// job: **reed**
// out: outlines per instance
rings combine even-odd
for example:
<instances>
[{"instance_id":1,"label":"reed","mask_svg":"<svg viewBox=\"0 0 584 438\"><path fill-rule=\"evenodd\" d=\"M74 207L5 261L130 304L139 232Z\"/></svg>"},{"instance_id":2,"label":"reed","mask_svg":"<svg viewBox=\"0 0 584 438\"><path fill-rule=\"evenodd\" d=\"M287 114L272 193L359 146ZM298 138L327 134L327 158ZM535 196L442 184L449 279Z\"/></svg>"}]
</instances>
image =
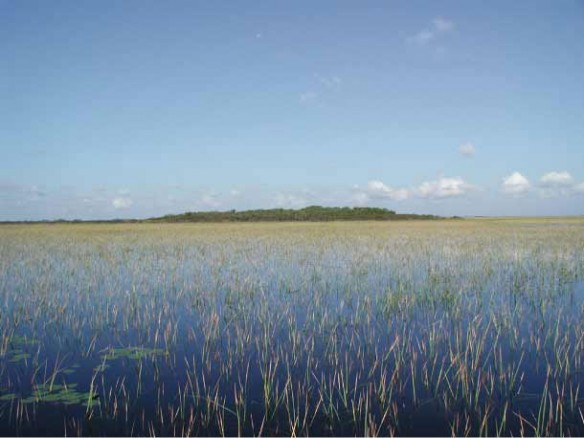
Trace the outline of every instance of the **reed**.
<instances>
[{"instance_id":1,"label":"reed","mask_svg":"<svg viewBox=\"0 0 584 438\"><path fill-rule=\"evenodd\" d=\"M584 345L584 224L580 219L545 220L477 220L424 222L295 224L177 224L0 226L0 431L9 435L36 434L49 429L52 434L105 435L396 435L425 433L423 423L433 424L435 435L578 435L584 433L582 396Z\"/></svg>"}]
</instances>

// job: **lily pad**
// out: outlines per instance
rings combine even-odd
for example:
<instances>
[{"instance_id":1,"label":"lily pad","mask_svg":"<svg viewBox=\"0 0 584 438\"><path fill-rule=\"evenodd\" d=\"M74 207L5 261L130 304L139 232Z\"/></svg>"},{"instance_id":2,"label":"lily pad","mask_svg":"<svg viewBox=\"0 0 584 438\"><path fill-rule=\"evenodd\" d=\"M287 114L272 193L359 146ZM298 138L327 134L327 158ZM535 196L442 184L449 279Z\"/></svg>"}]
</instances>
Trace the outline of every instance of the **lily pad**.
<instances>
[{"instance_id":1,"label":"lily pad","mask_svg":"<svg viewBox=\"0 0 584 438\"><path fill-rule=\"evenodd\" d=\"M39 343L39 341L33 338L28 338L24 336L14 335L10 340L11 343L15 345L35 345Z\"/></svg>"},{"instance_id":2,"label":"lily pad","mask_svg":"<svg viewBox=\"0 0 584 438\"><path fill-rule=\"evenodd\" d=\"M142 347L128 347L124 348L111 348L105 353L104 358L107 360L114 360L122 358L127 358L131 360L140 360L144 358L157 356L165 354L165 351L162 349Z\"/></svg>"},{"instance_id":3,"label":"lily pad","mask_svg":"<svg viewBox=\"0 0 584 438\"><path fill-rule=\"evenodd\" d=\"M11 401L17 398L16 394L12 393L8 393L0 396L0 401Z\"/></svg>"},{"instance_id":4,"label":"lily pad","mask_svg":"<svg viewBox=\"0 0 584 438\"><path fill-rule=\"evenodd\" d=\"M93 404L99 404L98 395L94 393L77 391L76 388L77 384L70 384L66 385L62 384L45 385L37 385L34 387L32 395L21 400L22 403L38 403L42 402L49 403L61 403L66 405L83 404L87 404L89 400Z\"/></svg>"},{"instance_id":5,"label":"lily pad","mask_svg":"<svg viewBox=\"0 0 584 438\"><path fill-rule=\"evenodd\" d=\"M15 354L10 360L10 362L14 363L18 362L23 361L30 358L32 356L28 353L17 353L19 354Z\"/></svg>"}]
</instances>

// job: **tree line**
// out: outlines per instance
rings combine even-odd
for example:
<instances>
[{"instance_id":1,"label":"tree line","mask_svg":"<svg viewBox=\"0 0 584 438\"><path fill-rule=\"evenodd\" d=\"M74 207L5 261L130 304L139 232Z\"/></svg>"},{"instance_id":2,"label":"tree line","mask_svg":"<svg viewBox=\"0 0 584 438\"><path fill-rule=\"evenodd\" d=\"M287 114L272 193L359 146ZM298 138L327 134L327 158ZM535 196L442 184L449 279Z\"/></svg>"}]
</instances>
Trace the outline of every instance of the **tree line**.
<instances>
[{"instance_id":1,"label":"tree line","mask_svg":"<svg viewBox=\"0 0 584 438\"><path fill-rule=\"evenodd\" d=\"M337 221L368 220L385 221L389 220L440 219L437 215L399 214L394 211L383 208L367 207L332 207L310 206L302 209L265 209L238 211L234 210L224 211L188 212L175 215L168 215L158 218L153 218L148 221L163 222L251 222L266 221L270 222L287 221Z\"/></svg>"},{"instance_id":2,"label":"tree line","mask_svg":"<svg viewBox=\"0 0 584 438\"><path fill-rule=\"evenodd\" d=\"M188 212L180 214L173 214L145 219L118 219L102 220L58 219L54 220L16 221L0 221L0 224L9 224L46 223L50 224L69 223L133 223L156 222L178 223L197 222L271 222L310 221L314 222L325 221L370 221L413 220L431 220L444 219L443 217L426 214L403 214L383 208L371 207L334 207L311 206L301 209L285 209L281 208L271 209L262 209L239 211L234 210L224 211L204 211ZM460 218L454 215L455 219Z\"/></svg>"}]
</instances>

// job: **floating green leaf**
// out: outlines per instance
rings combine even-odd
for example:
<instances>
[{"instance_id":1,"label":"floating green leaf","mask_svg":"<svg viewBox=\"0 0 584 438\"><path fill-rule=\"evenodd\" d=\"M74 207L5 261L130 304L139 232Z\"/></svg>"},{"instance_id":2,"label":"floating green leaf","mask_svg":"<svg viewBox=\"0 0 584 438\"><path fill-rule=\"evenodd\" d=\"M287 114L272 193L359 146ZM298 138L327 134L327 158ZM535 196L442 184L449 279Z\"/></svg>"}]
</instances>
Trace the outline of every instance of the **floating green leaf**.
<instances>
[{"instance_id":1,"label":"floating green leaf","mask_svg":"<svg viewBox=\"0 0 584 438\"><path fill-rule=\"evenodd\" d=\"M80 392L75 389L78 384L71 384L67 385L61 384L44 384L34 386L32 395L21 400L22 403L38 403L42 402L49 403L61 403L66 405L81 404L86 404L90 399L92 404L98 404L100 400L94 400L99 397L94 393L86 392Z\"/></svg>"},{"instance_id":2,"label":"floating green leaf","mask_svg":"<svg viewBox=\"0 0 584 438\"><path fill-rule=\"evenodd\" d=\"M1 396L0 397L0 401L11 401L17 398L16 394L12 393L8 393Z\"/></svg>"},{"instance_id":3,"label":"floating green leaf","mask_svg":"<svg viewBox=\"0 0 584 438\"><path fill-rule=\"evenodd\" d=\"M14 363L28 359L31 355L28 353L17 353L19 354L15 354L10 360L10 362Z\"/></svg>"},{"instance_id":4,"label":"floating green leaf","mask_svg":"<svg viewBox=\"0 0 584 438\"><path fill-rule=\"evenodd\" d=\"M165 354L165 350L161 349L142 347L128 347L124 348L111 348L105 353L104 358L107 360L114 360L122 358L127 358L133 360L140 360L144 358L156 356Z\"/></svg>"},{"instance_id":5,"label":"floating green leaf","mask_svg":"<svg viewBox=\"0 0 584 438\"><path fill-rule=\"evenodd\" d=\"M39 341L35 339L24 336L14 335L10 340L11 343L15 345L35 345L39 343Z\"/></svg>"}]
</instances>

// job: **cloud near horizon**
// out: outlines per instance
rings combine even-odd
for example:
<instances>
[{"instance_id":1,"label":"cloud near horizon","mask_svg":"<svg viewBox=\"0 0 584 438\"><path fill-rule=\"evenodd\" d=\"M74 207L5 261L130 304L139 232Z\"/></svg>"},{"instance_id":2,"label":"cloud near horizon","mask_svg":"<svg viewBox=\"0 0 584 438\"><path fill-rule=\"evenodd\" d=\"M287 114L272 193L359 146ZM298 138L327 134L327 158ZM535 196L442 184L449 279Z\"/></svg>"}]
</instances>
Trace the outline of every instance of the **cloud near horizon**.
<instances>
[{"instance_id":1,"label":"cloud near horizon","mask_svg":"<svg viewBox=\"0 0 584 438\"><path fill-rule=\"evenodd\" d=\"M134 201L130 198L126 196L123 197L117 197L112 200L112 206L116 209L126 209L132 206Z\"/></svg>"},{"instance_id":2,"label":"cloud near horizon","mask_svg":"<svg viewBox=\"0 0 584 438\"><path fill-rule=\"evenodd\" d=\"M530 190L531 185L528 179L519 172L515 171L510 176L504 177L501 184L502 193L514 195L524 194Z\"/></svg>"},{"instance_id":3,"label":"cloud near horizon","mask_svg":"<svg viewBox=\"0 0 584 438\"><path fill-rule=\"evenodd\" d=\"M539 184L541 197L542 196L547 198L554 197L574 195L584 193L584 182L577 183L569 172L565 171L551 171L544 174L540 179Z\"/></svg>"},{"instance_id":4,"label":"cloud near horizon","mask_svg":"<svg viewBox=\"0 0 584 438\"><path fill-rule=\"evenodd\" d=\"M466 182L460 177L441 177L436 180L423 182L419 186L410 188L395 188L387 185L381 181L377 180L370 181L367 186L367 190L366 194L371 198L385 198L398 201L402 201L413 197L429 199L438 199L461 196L476 188L474 186Z\"/></svg>"},{"instance_id":5,"label":"cloud near horizon","mask_svg":"<svg viewBox=\"0 0 584 438\"><path fill-rule=\"evenodd\" d=\"M85 190L69 187L47 189L30 184L0 183L0 216L3 220L75 218L88 219L127 218L151 217L188 211L237 210L276 208L300 208L310 205L337 206L376 206L397 209L401 211L451 215L480 215L485 213L481 202L469 202L470 196L492 203L494 195L502 198L506 195L516 197L517 212L526 211L536 205L553 205L557 209L555 202L563 202L567 212L579 212L580 199L584 194L584 183L565 170L544 172L533 185L528 178L518 171L513 172L500 180L499 190L486 191L482 187L471 184L460 176L444 176L408 186L392 185L380 179L373 179L361 186L271 187L263 185L239 186L220 190L183 186L164 186L139 189L134 187L125 190L102 187ZM491 214L504 214L490 209Z\"/></svg>"},{"instance_id":6,"label":"cloud near horizon","mask_svg":"<svg viewBox=\"0 0 584 438\"><path fill-rule=\"evenodd\" d=\"M409 190L404 188L395 188L388 186L381 181L378 180L368 181L367 188L367 193L370 197L375 198L386 198L394 200L404 200L410 197L411 194Z\"/></svg>"},{"instance_id":7,"label":"cloud near horizon","mask_svg":"<svg viewBox=\"0 0 584 438\"><path fill-rule=\"evenodd\" d=\"M536 193L545 198L565 196L569 196L584 193L584 182L578 183L568 171L550 171L542 175L535 187L537 189ZM532 187L531 183L524 175L516 171L511 174L503 178L501 184L501 191L506 194L511 195L523 195L531 191Z\"/></svg>"},{"instance_id":8,"label":"cloud near horizon","mask_svg":"<svg viewBox=\"0 0 584 438\"><path fill-rule=\"evenodd\" d=\"M475 187L467 183L461 177L442 177L435 181L430 181L422 183L418 188L417 191L418 196L424 198L444 198L464 195Z\"/></svg>"},{"instance_id":9,"label":"cloud near horizon","mask_svg":"<svg viewBox=\"0 0 584 438\"><path fill-rule=\"evenodd\" d=\"M540 180L540 183L545 186L569 186L573 184L573 179L569 172L565 171L561 171L559 172L555 171L551 171L543 175Z\"/></svg>"}]
</instances>

